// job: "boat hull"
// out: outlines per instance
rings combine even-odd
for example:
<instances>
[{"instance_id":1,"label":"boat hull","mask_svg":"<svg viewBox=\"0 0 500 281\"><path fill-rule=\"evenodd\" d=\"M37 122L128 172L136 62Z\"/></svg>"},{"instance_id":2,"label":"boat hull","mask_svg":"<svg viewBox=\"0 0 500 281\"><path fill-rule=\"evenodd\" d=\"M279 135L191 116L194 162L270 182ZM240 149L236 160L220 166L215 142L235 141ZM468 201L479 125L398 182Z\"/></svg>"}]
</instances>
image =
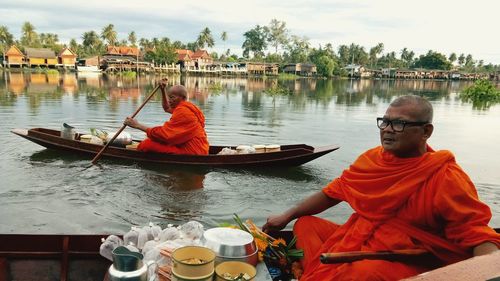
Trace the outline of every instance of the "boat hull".
<instances>
[{"instance_id":1,"label":"boat hull","mask_svg":"<svg viewBox=\"0 0 500 281\"><path fill-rule=\"evenodd\" d=\"M275 152L247 154L225 155L220 155L216 154L226 147L236 148L233 146L211 146L209 155L187 155L156 153L146 153L140 151L111 146L107 148L103 154L103 157L140 162L193 166L222 167L241 167L246 168L255 167L278 166L286 167L289 166L299 166L338 149L338 146L329 146L317 148L302 144L295 145L281 145L281 151ZM60 131L42 128L36 128L28 130L22 130L18 129L11 131L15 134L47 148L66 152L82 154L91 157L95 156L104 146L100 145L83 142L76 140L65 139L60 137ZM78 139L81 134L77 134Z\"/></svg>"}]
</instances>

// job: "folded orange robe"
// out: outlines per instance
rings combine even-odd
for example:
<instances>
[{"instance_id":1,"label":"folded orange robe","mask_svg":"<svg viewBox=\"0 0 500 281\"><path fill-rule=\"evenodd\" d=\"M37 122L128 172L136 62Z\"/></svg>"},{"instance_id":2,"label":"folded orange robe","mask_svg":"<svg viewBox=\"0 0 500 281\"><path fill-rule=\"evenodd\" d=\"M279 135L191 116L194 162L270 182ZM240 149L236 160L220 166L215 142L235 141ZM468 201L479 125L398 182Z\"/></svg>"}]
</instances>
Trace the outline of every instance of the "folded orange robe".
<instances>
[{"instance_id":1,"label":"folded orange robe","mask_svg":"<svg viewBox=\"0 0 500 281\"><path fill-rule=\"evenodd\" d=\"M200 109L190 102L182 101L178 105L174 110L170 119L161 126L150 128L146 131L148 137L138 145L138 150L148 152L154 152L180 154L185 154L204 155L208 154L209 149L209 145L204 127L205 125L205 118Z\"/></svg>"},{"instance_id":2,"label":"folded orange robe","mask_svg":"<svg viewBox=\"0 0 500 281\"><path fill-rule=\"evenodd\" d=\"M294 232L298 239L296 247L304 249L305 257L303 261L304 273L300 281L321 280L396 280L418 274L439 265L419 265L407 263L378 260L365 260L349 263L328 265L320 263L319 257L322 252L375 251L406 249L425 249L432 252L446 265L472 256L472 248L484 242L491 242L500 247L500 235L487 225L491 217L490 209L479 200L473 183L457 164L452 153L448 151L433 151L429 146L427 153L420 157L410 158L398 158L384 151L382 147L377 147L364 153L338 178L333 181L323 189L324 194L338 200L346 201L356 212L342 226L319 218L309 216L300 218L294 225ZM452 243L443 243L436 236ZM429 232L435 236L425 237Z\"/></svg>"}]
</instances>

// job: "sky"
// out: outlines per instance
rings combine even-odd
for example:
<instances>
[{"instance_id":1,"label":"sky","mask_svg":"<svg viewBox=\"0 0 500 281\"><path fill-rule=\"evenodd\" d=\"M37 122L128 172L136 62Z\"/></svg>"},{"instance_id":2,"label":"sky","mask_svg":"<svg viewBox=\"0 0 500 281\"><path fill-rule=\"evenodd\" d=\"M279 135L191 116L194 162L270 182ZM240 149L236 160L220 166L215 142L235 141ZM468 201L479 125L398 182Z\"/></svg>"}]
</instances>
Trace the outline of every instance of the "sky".
<instances>
[{"instance_id":1,"label":"sky","mask_svg":"<svg viewBox=\"0 0 500 281\"><path fill-rule=\"evenodd\" d=\"M308 37L313 48L330 43L336 48L340 45L354 43L364 46L367 51L379 42L385 43L384 53L394 51L399 54L401 49L406 47L420 55L431 49L448 55L452 52L470 54L477 60L483 59L485 63L500 64L500 1L496 0L455 1L447 0L420 0L416 1L398 0L253 0L214 0L210 1L192 0L173 1L147 0L138 1L116 0L79 0L67 1L45 0L0 0L0 25L5 25L17 39L21 37L21 25L27 20L34 25L38 33L58 33L61 42L68 43L71 38L76 38L80 43L83 32L94 30L99 33L106 24L113 23L120 39L125 39L130 31L135 31L138 38L169 37L172 41L179 40L185 43L195 41L200 31L205 27L209 27L216 41L216 46L210 50L220 52L230 47L233 53L241 54L241 45L244 40L243 33L258 25L266 25L274 18L286 22L290 34ZM225 43L220 40L221 31L228 32L228 39Z\"/></svg>"}]
</instances>

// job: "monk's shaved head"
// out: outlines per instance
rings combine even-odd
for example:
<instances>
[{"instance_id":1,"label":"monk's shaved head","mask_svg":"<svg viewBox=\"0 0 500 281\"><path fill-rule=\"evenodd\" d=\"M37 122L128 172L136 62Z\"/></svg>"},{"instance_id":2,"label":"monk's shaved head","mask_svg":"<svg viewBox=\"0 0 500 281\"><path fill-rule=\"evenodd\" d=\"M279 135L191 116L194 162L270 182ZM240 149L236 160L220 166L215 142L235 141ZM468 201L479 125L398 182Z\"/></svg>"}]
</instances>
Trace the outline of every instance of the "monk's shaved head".
<instances>
[{"instance_id":1,"label":"monk's shaved head","mask_svg":"<svg viewBox=\"0 0 500 281\"><path fill-rule=\"evenodd\" d=\"M179 96L180 97L185 100L187 99L187 92L186 88L182 85L175 85L168 89L168 94L173 95Z\"/></svg>"},{"instance_id":2,"label":"monk's shaved head","mask_svg":"<svg viewBox=\"0 0 500 281\"><path fill-rule=\"evenodd\" d=\"M415 118L415 121L423 121L431 123L433 118L433 108L429 101L426 99L416 95L406 95L397 98L391 102L390 107L397 107L409 105L412 106L412 112L407 113Z\"/></svg>"}]
</instances>

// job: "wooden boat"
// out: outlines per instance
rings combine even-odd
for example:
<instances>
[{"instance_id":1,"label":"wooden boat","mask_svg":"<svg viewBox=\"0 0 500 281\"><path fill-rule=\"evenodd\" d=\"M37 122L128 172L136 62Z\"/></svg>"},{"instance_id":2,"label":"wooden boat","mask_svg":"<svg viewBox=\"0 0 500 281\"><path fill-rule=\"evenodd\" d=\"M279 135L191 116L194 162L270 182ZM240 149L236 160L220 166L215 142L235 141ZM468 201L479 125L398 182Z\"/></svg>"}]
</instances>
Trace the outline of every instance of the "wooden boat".
<instances>
[{"instance_id":1,"label":"wooden boat","mask_svg":"<svg viewBox=\"0 0 500 281\"><path fill-rule=\"evenodd\" d=\"M108 235L34 235L12 234L0 234L0 280L46 281L59 280L64 281L103 280L111 263L99 254L100 240ZM486 280L500 275L500 252L491 255L476 257L413 277L411 280ZM290 238L291 231L281 231L276 237Z\"/></svg>"},{"instance_id":2,"label":"wooden boat","mask_svg":"<svg viewBox=\"0 0 500 281\"><path fill-rule=\"evenodd\" d=\"M108 147L103 155L103 157L141 162L195 166L234 167L296 166L306 163L333 151L338 149L338 146L328 146L315 148L304 144L296 144L294 145L281 145L281 151L264 153L225 155L216 155L225 147L230 147L235 150L235 146L210 146L209 155L182 155L158 153L147 153L125 148L112 146ZM103 146L95 144L79 141L81 134L76 134L76 140L65 139L60 137L60 131L43 128L35 128L27 130L16 129L11 132L47 148L68 152L83 154L93 156L99 152Z\"/></svg>"}]
</instances>

